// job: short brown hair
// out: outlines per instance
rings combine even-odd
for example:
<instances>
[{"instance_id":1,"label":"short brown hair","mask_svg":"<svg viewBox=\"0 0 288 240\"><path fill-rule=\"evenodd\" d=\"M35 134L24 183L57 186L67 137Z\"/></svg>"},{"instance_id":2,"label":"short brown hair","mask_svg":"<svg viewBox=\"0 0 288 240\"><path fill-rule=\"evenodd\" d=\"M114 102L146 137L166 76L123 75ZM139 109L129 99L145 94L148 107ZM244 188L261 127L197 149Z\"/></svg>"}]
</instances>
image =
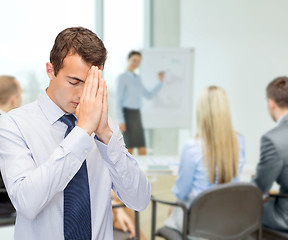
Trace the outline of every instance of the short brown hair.
<instances>
[{"instance_id":1,"label":"short brown hair","mask_svg":"<svg viewBox=\"0 0 288 240\"><path fill-rule=\"evenodd\" d=\"M0 76L0 105L4 105L8 102L10 97L13 95L18 93L19 89L19 84L14 76Z\"/></svg>"},{"instance_id":2,"label":"short brown hair","mask_svg":"<svg viewBox=\"0 0 288 240\"><path fill-rule=\"evenodd\" d=\"M138 51L133 50L131 51L130 51L128 55L128 59L130 59L133 55L137 55L141 57L142 57L141 53Z\"/></svg>"},{"instance_id":3,"label":"short brown hair","mask_svg":"<svg viewBox=\"0 0 288 240\"><path fill-rule=\"evenodd\" d=\"M269 98L275 101L277 105L281 108L287 108L288 106L288 77L284 76L280 76L282 77L278 77L268 84L267 88L266 89L266 94L267 98Z\"/></svg>"},{"instance_id":4,"label":"short brown hair","mask_svg":"<svg viewBox=\"0 0 288 240\"><path fill-rule=\"evenodd\" d=\"M103 67L107 57L107 51L102 41L98 37L97 35L90 30L82 27L71 27L73 28L68 28L64 30L59 33L55 40L54 45L50 53L50 61L53 65L55 77L59 71L63 66L63 62L65 58L68 54L77 54L86 62L99 67Z\"/></svg>"}]
</instances>

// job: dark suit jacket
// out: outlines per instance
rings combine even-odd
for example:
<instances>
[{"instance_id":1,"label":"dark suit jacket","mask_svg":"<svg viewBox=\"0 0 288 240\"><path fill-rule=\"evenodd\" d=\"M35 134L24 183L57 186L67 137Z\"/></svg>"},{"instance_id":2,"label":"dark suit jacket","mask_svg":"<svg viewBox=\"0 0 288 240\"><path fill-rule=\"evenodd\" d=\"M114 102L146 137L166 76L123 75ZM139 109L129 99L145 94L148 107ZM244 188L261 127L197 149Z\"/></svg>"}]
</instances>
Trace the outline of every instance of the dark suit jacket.
<instances>
[{"instance_id":1,"label":"dark suit jacket","mask_svg":"<svg viewBox=\"0 0 288 240\"><path fill-rule=\"evenodd\" d=\"M257 167L256 177L255 177L254 181L263 193L268 193L274 181L276 181L280 186L280 192L288 195L288 115L285 115L280 121L277 126L264 135L261 139L261 150L260 161ZM273 198L267 202L263 206L263 215L262 220L263 224L271 228L283 231L288 231L288 198L281 198L277 201Z\"/></svg>"}]
</instances>

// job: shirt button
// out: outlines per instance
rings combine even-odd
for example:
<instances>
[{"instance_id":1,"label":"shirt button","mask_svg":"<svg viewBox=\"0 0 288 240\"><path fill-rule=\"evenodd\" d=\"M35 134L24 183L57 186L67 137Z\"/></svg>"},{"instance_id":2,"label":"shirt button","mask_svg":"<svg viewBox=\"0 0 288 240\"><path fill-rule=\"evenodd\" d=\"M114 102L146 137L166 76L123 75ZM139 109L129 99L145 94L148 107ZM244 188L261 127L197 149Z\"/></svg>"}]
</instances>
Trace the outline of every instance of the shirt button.
<instances>
[{"instance_id":1,"label":"shirt button","mask_svg":"<svg viewBox=\"0 0 288 240\"><path fill-rule=\"evenodd\" d=\"M123 180L125 177L125 175L122 175Z\"/></svg>"},{"instance_id":2,"label":"shirt button","mask_svg":"<svg viewBox=\"0 0 288 240\"><path fill-rule=\"evenodd\" d=\"M111 154L109 155L114 156L115 154L115 152L111 152Z\"/></svg>"},{"instance_id":3,"label":"shirt button","mask_svg":"<svg viewBox=\"0 0 288 240\"><path fill-rule=\"evenodd\" d=\"M86 150L84 150L84 153L87 154L89 152Z\"/></svg>"}]
</instances>

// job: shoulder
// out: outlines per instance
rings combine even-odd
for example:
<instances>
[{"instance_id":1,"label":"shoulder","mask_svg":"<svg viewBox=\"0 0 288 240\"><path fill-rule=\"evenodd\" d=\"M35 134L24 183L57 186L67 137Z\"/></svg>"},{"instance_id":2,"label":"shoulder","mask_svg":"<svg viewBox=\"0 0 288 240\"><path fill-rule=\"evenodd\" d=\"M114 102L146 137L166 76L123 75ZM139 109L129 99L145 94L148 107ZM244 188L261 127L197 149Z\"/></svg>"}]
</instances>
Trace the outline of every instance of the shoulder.
<instances>
[{"instance_id":1,"label":"shoulder","mask_svg":"<svg viewBox=\"0 0 288 240\"><path fill-rule=\"evenodd\" d=\"M201 159L202 155L202 151L201 140L199 139L191 139L187 141L186 141L184 145L183 144L182 153L182 158L188 159L190 161L196 161L200 159Z\"/></svg>"},{"instance_id":2,"label":"shoulder","mask_svg":"<svg viewBox=\"0 0 288 240\"><path fill-rule=\"evenodd\" d=\"M237 139L239 144L241 148L245 146L245 137L241 134L237 132L236 133Z\"/></svg>"},{"instance_id":3,"label":"shoulder","mask_svg":"<svg viewBox=\"0 0 288 240\"><path fill-rule=\"evenodd\" d=\"M194 149L194 148L196 149L201 148L201 140L199 139L193 138L188 140L184 143L183 148L184 149Z\"/></svg>"},{"instance_id":4,"label":"shoulder","mask_svg":"<svg viewBox=\"0 0 288 240\"><path fill-rule=\"evenodd\" d=\"M0 122L1 127L7 127L13 123L22 122L23 122L26 120L32 123L34 121L30 120L33 119L37 114L38 116L39 112L40 109L37 101L35 101L30 103L16 109L14 109L5 114L1 115L0 120L1 124Z\"/></svg>"},{"instance_id":5,"label":"shoulder","mask_svg":"<svg viewBox=\"0 0 288 240\"><path fill-rule=\"evenodd\" d=\"M29 114L33 114L38 113L39 109L40 110L39 106L38 101L34 101L16 109L14 109L7 113L7 117L8 116L12 118L17 118L29 115Z\"/></svg>"},{"instance_id":6,"label":"shoulder","mask_svg":"<svg viewBox=\"0 0 288 240\"><path fill-rule=\"evenodd\" d=\"M128 78L126 77L129 77L127 73L128 72L124 72L119 75L118 76L117 80L120 81L124 81Z\"/></svg>"},{"instance_id":7,"label":"shoulder","mask_svg":"<svg viewBox=\"0 0 288 240\"><path fill-rule=\"evenodd\" d=\"M285 140L285 143L288 133L288 124L286 123L280 123L275 127L270 130L263 135L261 139L262 142L269 141L276 142Z\"/></svg>"},{"instance_id":8,"label":"shoulder","mask_svg":"<svg viewBox=\"0 0 288 240\"><path fill-rule=\"evenodd\" d=\"M286 123L280 123L275 127L270 130L261 137L261 151L266 152L278 151L278 154L285 155L286 157L286 154L288 146L287 138L288 132L288 124Z\"/></svg>"}]
</instances>

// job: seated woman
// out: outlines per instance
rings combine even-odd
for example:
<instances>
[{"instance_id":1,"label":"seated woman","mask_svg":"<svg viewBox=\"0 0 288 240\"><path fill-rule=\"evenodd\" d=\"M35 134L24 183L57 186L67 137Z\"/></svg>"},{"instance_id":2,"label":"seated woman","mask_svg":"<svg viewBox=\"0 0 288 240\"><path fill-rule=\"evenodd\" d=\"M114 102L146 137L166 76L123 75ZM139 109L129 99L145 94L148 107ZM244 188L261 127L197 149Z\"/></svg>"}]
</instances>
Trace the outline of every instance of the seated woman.
<instances>
[{"instance_id":1,"label":"seated woman","mask_svg":"<svg viewBox=\"0 0 288 240\"><path fill-rule=\"evenodd\" d=\"M235 181L239 181L238 177L244 163L244 157L245 153L244 146L244 137L236 133L233 128L229 108L228 100L224 90L216 86L209 86L202 91L198 100L197 107L197 133L195 138L185 143L182 151L178 175L175 186L172 190L177 199L183 202L189 207L194 197L203 191L215 185ZM183 213L182 209L178 207L174 207L170 215L165 222L165 226L175 229L182 232L183 218Z\"/></svg>"}]
</instances>

